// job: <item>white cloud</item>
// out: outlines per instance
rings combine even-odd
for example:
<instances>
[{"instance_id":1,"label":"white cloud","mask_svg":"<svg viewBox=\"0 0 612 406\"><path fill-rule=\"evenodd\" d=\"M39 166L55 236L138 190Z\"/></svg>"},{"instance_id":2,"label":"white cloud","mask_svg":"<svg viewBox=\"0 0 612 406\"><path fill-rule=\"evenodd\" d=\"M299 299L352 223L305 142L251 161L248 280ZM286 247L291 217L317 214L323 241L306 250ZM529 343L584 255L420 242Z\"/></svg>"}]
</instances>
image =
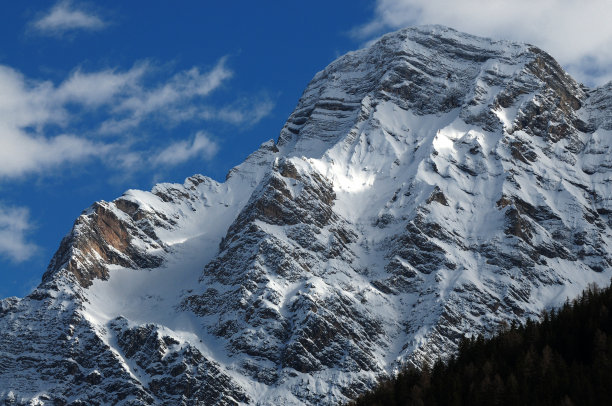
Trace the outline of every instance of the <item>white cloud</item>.
<instances>
[{"instance_id":1,"label":"white cloud","mask_svg":"<svg viewBox=\"0 0 612 406\"><path fill-rule=\"evenodd\" d=\"M133 142L127 147L125 131L131 131L130 136L143 138L147 135L139 132L139 127L143 120L179 123L205 120L199 113L204 108L205 98L233 75L225 66L223 57L210 71L203 72L196 67L177 73L166 80L159 80L160 72L149 63L140 63L128 70L107 69L96 72L84 72L78 69L57 85L49 81L38 81L29 79L14 69L0 65L0 173L0 179L13 178L32 173L44 173L63 164L78 162L97 157L135 169L134 164L144 160L134 159L138 155L146 155L151 148L142 148L143 143ZM195 157L195 152L212 157L214 142L204 148L204 138L198 136L187 149L187 157ZM103 133L111 133L110 137L94 137ZM165 156L176 150L181 144L177 144L174 150L169 149ZM93 115L94 119L82 119L89 114ZM80 134L77 128L85 132Z\"/></svg>"},{"instance_id":2,"label":"white cloud","mask_svg":"<svg viewBox=\"0 0 612 406\"><path fill-rule=\"evenodd\" d=\"M184 140L173 143L157 153L151 160L152 164L157 165L172 166L180 164L195 158L210 159L215 155L218 150L218 145L202 132L198 132L190 141Z\"/></svg>"},{"instance_id":3,"label":"white cloud","mask_svg":"<svg viewBox=\"0 0 612 406\"><path fill-rule=\"evenodd\" d=\"M29 215L29 211L25 208L7 206L0 203L0 255L5 257L14 262L22 262L32 257L38 250L38 246L26 240L27 235L33 228L30 222Z\"/></svg>"},{"instance_id":4,"label":"white cloud","mask_svg":"<svg viewBox=\"0 0 612 406\"><path fill-rule=\"evenodd\" d=\"M85 73L78 69L66 80L58 87L55 96L60 103L79 103L91 107L97 107L110 102L117 96L121 94L128 94L134 91L139 91L140 87L139 82L149 68L148 64L137 64L130 70L123 72L118 72L110 69L97 72Z\"/></svg>"},{"instance_id":5,"label":"white cloud","mask_svg":"<svg viewBox=\"0 0 612 406\"><path fill-rule=\"evenodd\" d=\"M92 13L74 8L71 1L66 0L59 2L49 10L49 12L32 23L32 26L37 30L45 34L60 35L68 31L75 30L99 30L105 27L107 23L97 16Z\"/></svg>"},{"instance_id":6,"label":"white cloud","mask_svg":"<svg viewBox=\"0 0 612 406\"><path fill-rule=\"evenodd\" d=\"M612 79L612 25L609 20L612 15L612 0L515 0L511 2L504 0L378 0L374 17L370 22L355 29L352 34L360 38L368 38L388 30L423 24L440 24L449 26L468 33L502 39L507 39L530 43L540 47L552 55L577 79L591 85L604 83Z\"/></svg>"},{"instance_id":7,"label":"white cloud","mask_svg":"<svg viewBox=\"0 0 612 406\"><path fill-rule=\"evenodd\" d=\"M229 106L226 106L219 109L207 109L201 112L201 117L210 120L217 120L226 122L235 125L251 126L257 123L270 114L275 107L275 103L268 96L261 98L243 99Z\"/></svg>"},{"instance_id":8,"label":"white cloud","mask_svg":"<svg viewBox=\"0 0 612 406\"><path fill-rule=\"evenodd\" d=\"M40 125L44 123L63 121L65 118L62 113L57 107L51 97L53 90L53 84L50 82L37 82L28 80L20 73L8 67L0 65L0 122L6 125L20 127Z\"/></svg>"},{"instance_id":9,"label":"white cloud","mask_svg":"<svg viewBox=\"0 0 612 406\"><path fill-rule=\"evenodd\" d=\"M67 162L75 162L91 156L98 156L106 151L107 147L86 139L64 134L52 137L46 137L41 134L41 129L50 124L65 125L68 120L68 113L58 102L58 92L51 82L38 82L30 81L14 70L0 65L0 140L2 147L0 151L0 179L20 176L26 173L46 171L51 167Z\"/></svg>"},{"instance_id":10,"label":"white cloud","mask_svg":"<svg viewBox=\"0 0 612 406\"><path fill-rule=\"evenodd\" d=\"M29 173L40 173L62 164L73 162L79 162L92 157L100 157L106 155L114 146L98 143L72 135L61 135L53 137L32 136L18 130L0 125L2 144L0 151L0 178L14 178Z\"/></svg>"},{"instance_id":11,"label":"white cloud","mask_svg":"<svg viewBox=\"0 0 612 406\"><path fill-rule=\"evenodd\" d=\"M225 64L226 58L222 58L211 71L202 73L196 66L188 70L177 73L166 83L150 89L139 87L132 88L130 92L125 93L115 102L114 112L121 118L113 117L101 124L101 132L115 133L125 131L132 127L139 125L141 121L150 115L162 116L166 119L172 121L183 121L194 118L197 112L192 103L195 99L200 99L207 96L233 75L232 71L226 68Z\"/></svg>"}]
</instances>

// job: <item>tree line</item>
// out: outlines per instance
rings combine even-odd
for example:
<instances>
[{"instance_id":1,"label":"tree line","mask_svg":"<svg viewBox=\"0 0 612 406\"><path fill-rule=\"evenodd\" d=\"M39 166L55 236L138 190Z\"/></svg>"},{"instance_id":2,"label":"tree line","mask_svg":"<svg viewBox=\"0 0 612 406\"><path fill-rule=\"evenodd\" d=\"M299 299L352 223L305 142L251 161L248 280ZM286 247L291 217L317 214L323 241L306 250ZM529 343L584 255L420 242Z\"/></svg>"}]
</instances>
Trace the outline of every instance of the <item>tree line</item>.
<instances>
[{"instance_id":1,"label":"tree line","mask_svg":"<svg viewBox=\"0 0 612 406\"><path fill-rule=\"evenodd\" d=\"M491 338L466 338L460 343L457 355L444 363L439 361L432 366L425 365L421 370L406 368L397 377L382 382L372 391L361 396L349 405L355 406L398 405L538 405L612 405L612 291L610 287L603 289L591 284L576 300L566 302L561 308L542 313L541 321L528 320L523 326L513 322Z\"/></svg>"}]
</instances>

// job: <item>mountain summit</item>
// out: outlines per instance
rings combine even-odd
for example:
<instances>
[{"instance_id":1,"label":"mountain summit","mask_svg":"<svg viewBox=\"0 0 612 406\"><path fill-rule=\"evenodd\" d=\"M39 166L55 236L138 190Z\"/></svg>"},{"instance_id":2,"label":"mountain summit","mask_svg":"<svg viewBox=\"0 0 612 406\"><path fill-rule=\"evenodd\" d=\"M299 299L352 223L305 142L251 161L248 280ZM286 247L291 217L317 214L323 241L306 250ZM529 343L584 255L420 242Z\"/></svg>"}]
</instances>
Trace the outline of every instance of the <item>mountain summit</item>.
<instances>
[{"instance_id":1,"label":"mountain summit","mask_svg":"<svg viewBox=\"0 0 612 406\"><path fill-rule=\"evenodd\" d=\"M439 26L426 26L389 33L369 47L342 56L313 77L276 141L268 141L230 172L223 184L197 174L181 184L159 184L150 192L130 190L113 202L98 202L81 214L53 257L39 287L23 299L7 298L0 303L0 399L11 404L231 405L338 404L363 392L407 362L418 366L453 354L463 335L490 334L515 320L521 322L576 296L590 282L606 284L612 274L612 84L591 90L572 79L551 56L533 46L472 36Z\"/></svg>"}]
</instances>

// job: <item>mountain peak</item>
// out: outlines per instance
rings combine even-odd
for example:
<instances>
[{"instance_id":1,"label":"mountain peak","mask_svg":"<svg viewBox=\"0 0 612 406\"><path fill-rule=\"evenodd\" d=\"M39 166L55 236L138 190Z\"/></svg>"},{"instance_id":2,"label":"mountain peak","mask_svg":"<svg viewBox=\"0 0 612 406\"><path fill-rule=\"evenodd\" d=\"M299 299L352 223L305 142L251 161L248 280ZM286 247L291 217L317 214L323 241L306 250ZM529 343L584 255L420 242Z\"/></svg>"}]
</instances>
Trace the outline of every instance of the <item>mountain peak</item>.
<instances>
[{"instance_id":1,"label":"mountain peak","mask_svg":"<svg viewBox=\"0 0 612 406\"><path fill-rule=\"evenodd\" d=\"M369 47L342 56L312 78L276 142L265 142L220 183L198 174L179 184L159 184L150 192L131 190L112 202L98 202L80 216L51 262L42 286L23 300L4 300L0 306L0 344L10 356L0 372L0 399L16 392L24 399L42 402L115 402L128 398L139 404L336 404L358 395L406 363L417 365L453 354L464 335L493 333L502 322L527 320L579 293L589 282L607 283L612 273L612 203L607 182L611 172L610 86L589 90L572 79L551 56L533 46L471 36L439 25L404 29L384 36ZM28 360L21 359L22 343L28 343Z\"/></svg>"},{"instance_id":2,"label":"mountain peak","mask_svg":"<svg viewBox=\"0 0 612 406\"><path fill-rule=\"evenodd\" d=\"M558 94L554 97L564 103L564 112L573 115L568 109L577 110L586 96L583 89L546 53L533 46L506 41L497 41L465 34L443 26L424 26L404 29L384 36L366 48L343 55L316 75L306 89L296 108L281 132L278 144L283 153L316 157L320 157L330 148L348 136L366 117L374 102L391 101L398 107L418 115L444 114L454 110L468 122L478 124L488 130L499 130L505 124L494 111L514 103L520 95L548 90Z\"/></svg>"}]
</instances>

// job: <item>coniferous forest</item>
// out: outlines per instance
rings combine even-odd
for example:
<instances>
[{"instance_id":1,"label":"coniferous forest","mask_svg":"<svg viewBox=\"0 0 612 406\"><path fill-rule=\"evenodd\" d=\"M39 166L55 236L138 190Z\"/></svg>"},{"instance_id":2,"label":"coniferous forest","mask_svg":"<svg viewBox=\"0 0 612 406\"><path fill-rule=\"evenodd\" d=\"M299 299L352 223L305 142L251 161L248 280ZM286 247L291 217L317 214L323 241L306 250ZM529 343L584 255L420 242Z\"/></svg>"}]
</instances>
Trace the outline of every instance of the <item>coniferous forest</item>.
<instances>
[{"instance_id":1,"label":"coniferous forest","mask_svg":"<svg viewBox=\"0 0 612 406\"><path fill-rule=\"evenodd\" d=\"M383 382L373 391L364 395L352 403L353 406L369 405L608 405L612 405L612 288L601 289L591 285L580 297L571 302L567 302L559 309L544 313L539 322L530 321L521 326L515 324L502 329L497 335L488 339L479 338L465 339L461 344L457 355L445 363L439 362L420 371L408 368L394 379Z\"/></svg>"}]
</instances>

